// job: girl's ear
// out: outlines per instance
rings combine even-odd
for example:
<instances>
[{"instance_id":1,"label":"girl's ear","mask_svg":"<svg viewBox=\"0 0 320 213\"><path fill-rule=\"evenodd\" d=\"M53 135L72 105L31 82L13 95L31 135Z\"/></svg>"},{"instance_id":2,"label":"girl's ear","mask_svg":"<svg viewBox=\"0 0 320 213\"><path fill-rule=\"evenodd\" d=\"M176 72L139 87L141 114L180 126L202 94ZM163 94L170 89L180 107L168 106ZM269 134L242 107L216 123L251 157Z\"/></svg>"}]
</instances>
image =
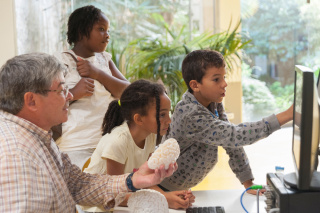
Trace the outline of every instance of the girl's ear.
<instances>
[{"instance_id":1,"label":"girl's ear","mask_svg":"<svg viewBox=\"0 0 320 213\"><path fill-rule=\"evenodd\" d=\"M190 88L194 91L192 92L198 92L199 90L198 86L198 82L195 80L191 80L189 83Z\"/></svg>"},{"instance_id":2,"label":"girl's ear","mask_svg":"<svg viewBox=\"0 0 320 213\"><path fill-rule=\"evenodd\" d=\"M133 120L137 125L141 126L143 124L142 117L140 114L136 113L135 115L134 113Z\"/></svg>"}]
</instances>

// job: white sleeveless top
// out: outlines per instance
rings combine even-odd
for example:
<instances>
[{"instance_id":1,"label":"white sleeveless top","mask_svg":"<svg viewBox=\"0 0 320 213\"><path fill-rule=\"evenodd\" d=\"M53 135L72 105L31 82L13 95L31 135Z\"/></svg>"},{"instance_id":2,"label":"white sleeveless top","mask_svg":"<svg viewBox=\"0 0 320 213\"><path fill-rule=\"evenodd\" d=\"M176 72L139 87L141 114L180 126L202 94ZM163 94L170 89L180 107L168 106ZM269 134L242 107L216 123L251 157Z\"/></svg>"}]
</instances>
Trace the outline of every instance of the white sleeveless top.
<instances>
[{"instance_id":1,"label":"white sleeveless top","mask_svg":"<svg viewBox=\"0 0 320 213\"><path fill-rule=\"evenodd\" d=\"M62 135L56 142L62 152L81 150L91 148L96 148L97 145L102 136L101 127L103 119L110 102L114 99L110 92L98 81L94 80L94 92L92 96L83 97L73 103L69 106L68 121L62 124ZM69 53L60 53L58 54L54 54L60 61L68 66L68 71L69 71L65 77L66 83L70 89L72 88L80 81L81 77L76 68L76 62ZM97 53L94 56L82 59L90 61L93 65L106 72L107 74L112 75L109 66L109 62L111 59L111 54L105 52ZM77 57L73 51L69 49L69 52Z\"/></svg>"}]
</instances>

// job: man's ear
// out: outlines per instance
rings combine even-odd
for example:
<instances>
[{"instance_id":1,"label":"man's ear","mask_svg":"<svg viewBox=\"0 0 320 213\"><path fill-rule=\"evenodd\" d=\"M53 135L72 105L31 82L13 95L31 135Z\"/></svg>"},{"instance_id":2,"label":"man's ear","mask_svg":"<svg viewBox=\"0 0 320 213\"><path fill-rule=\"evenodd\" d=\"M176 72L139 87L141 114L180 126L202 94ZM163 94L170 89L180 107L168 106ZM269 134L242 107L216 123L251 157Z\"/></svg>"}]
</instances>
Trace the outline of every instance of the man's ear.
<instances>
[{"instance_id":1,"label":"man's ear","mask_svg":"<svg viewBox=\"0 0 320 213\"><path fill-rule=\"evenodd\" d=\"M36 111L37 109L37 100L36 100L37 98L35 94L31 92L28 92L24 94L24 107L28 108L31 111Z\"/></svg>"},{"instance_id":2,"label":"man's ear","mask_svg":"<svg viewBox=\"0 0 320 213\"><path fill-rule=\"evenodd\" d=\"M198 82L195 80L191 80L189 83L190 88L194 91L192 92L198 92L199 90L198 86Z\"/></svg>"},{"instance_id":3,"label":"man's ear","mask_svg":"<svg viewBox=\"0 0 320 213\"><path fill-rule=\"evenodd\" d=\"M136 124L140 126L141 125L143 124L143 120L141 115L137 113L135 115L134 113L133 119Z\"/></svg>"}]
</instances>

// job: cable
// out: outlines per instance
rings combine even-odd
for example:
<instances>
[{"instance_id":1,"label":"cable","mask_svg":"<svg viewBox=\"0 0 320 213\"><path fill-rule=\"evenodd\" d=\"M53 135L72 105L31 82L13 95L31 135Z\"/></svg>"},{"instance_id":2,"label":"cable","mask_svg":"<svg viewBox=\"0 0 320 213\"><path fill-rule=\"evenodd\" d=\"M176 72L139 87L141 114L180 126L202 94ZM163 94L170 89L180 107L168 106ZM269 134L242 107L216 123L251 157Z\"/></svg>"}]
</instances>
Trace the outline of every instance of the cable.
<instances>
[{"instance_id":1,"label":"cable","mask_svg":"<svg viewBox=\"0 0 320 213\"><path fill-rule=\"evenodd\" d=\"M244 193L252 188L250 187L246 189L242 194L240 200L241 206L242 206L246 213L248 213L248 212L244 206L242 202L243 195L246 194Z\"/></svg>"},{"instance_id":2,"label":"cable","mask_svg":"<svg viewBox=\"0 0 320 213\"><path fill-rule=\"evenodd\" d=\"M259 213L259 193L260 189L258 189L257 192L257 213Z\"/></svg>"},{"instance_id":3,"label":"cable","mask_svg":"<svg viewBox=\"0 0 320 213\"><path fill-rule=\"evenodd\" d=\"M251 189L263 189L263 186L261 185L254 185L250 187L245 190L242 194L240 198L240 201L241 205L245 211L247 213L249 213L244 206L242 201L243 197L243 196L245 193L246 192Z\"/></svg>"}]
</instances>

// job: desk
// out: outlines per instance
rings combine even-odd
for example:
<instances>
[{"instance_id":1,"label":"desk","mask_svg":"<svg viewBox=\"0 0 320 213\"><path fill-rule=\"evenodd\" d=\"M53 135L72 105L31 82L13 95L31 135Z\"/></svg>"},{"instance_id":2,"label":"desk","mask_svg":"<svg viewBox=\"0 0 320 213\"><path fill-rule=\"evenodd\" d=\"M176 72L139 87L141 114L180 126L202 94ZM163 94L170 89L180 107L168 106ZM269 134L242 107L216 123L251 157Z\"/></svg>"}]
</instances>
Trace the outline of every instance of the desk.
<instances>
[{"instance_id":1,"label":"desk","mask_svg":"<svg viewBox=\"0 0 320 213\"><path fill-rule=\"evenodd\" d=\"M245 190L219 190L197 191L193 191L194 195L196 196L196 200L193 206L224 206L226 213L241 213L245 212L242 207L240 201L241 194ZM246 193L243 197L243 203L245 207L249 213L257 213L257 199L255 195L248 194ZM259 201L259 213L266 213L265 206L265 196L260 196ZM117 207L114 209L114 213L126 213L130 212L128 208L124 207ZM186 211L184 210L176 210L170 209L169 213L181 213Z\"/></svg>"}]
</instances>

